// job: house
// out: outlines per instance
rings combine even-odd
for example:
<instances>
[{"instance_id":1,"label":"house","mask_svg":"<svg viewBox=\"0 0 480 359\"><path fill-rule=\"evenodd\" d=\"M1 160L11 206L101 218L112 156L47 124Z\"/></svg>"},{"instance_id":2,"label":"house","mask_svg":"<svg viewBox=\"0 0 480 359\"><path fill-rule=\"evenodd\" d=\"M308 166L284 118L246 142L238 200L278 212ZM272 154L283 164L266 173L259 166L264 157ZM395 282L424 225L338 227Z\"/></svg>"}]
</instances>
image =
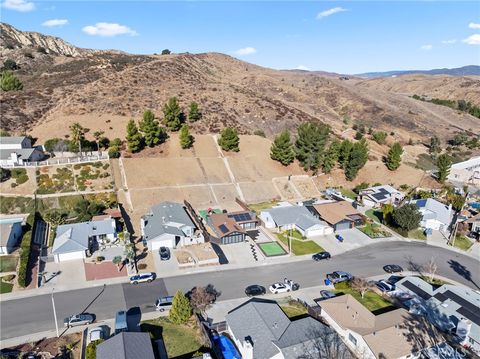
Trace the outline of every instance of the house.
<instances>
[{"instance_id":1,"label":"house","mask_svg":"<svg viewBox=\"0 0 480 359\"><path fill-rule=\"evenodd\" d=\"M93 221L70 224L58 225L56 233L56 237L54 241L52 252L54 256L55 262L78 259L83 259L92 254L100 247L117 240L116 224L115 220L110 218L98 221Z\"/></svg>"},{"instance_id":2,"label":"house","mask_svg":"<svg viewBox=\"0 0 480 359\"><path fill-rule=\"evenodd\" d=\"M235 221L237 225L247 231L252 230L256 230L257 228L258 222L255 211L249 211L243 210L245 211L241 211L229 212L228 211L227 216Z\"/></svg>"},{"instance_id":3,"label":"house","mask_svg":"<svg viewBox=\"0 0 480 359\"><path fill-rule=\"evenodd\" d=\"M446 205L432 198L426 199L417 199L410 202L416 204L419 210L422 215L422 219L420 225L422 228L436 230L447 231L451 223L452 217L452 209L451 205Z\"/></svg>"},{"instance_id":4,"label":"house","mask_svg":"<svg viewBox=\"0 0 480 359\"><path fill-rule=\"evenodd\" d=\"M22 218L15 221L13 220L8 223L0 223L0 255L6 255L12 253L15 248L19 245L19 242L22 236Z\"/></svg>"},{"instance_id":5,"label":"house","mask_svg":"<svg viewBox=\"0 0 480 359\"><path fill-rule=\"evenodd\" d=\"M163 202L152 207L149 213L141 218L141 231L144 245L148 247L151 251L157 250L163 246L170 248L175 248L193 244L204 243L205 240L203 234L198 229L189 215L186 209L182 204L171 202Z\"/></svg>"},{"instance_id":6,"label":"house","mask_svg":"<svg viewBox=\"0 0 480 359\"><path fill-rule=\"evenodd\" d=\"M318 304L321 308L321 316L343 339L345 343L361 359L400 358L404 359L417 357L422 350L435 346L442 340L438 331L427 321L422 317L414 316L404 309L400 308L376 315L371 312L350 294L345 294L330 299L319 301Z\"/></svg>"},{"instance_id":7,"label":"house","mask_svg":"<svg viewBox=\"0 0 480 359\"><path fill-rule=\"evenodd\" d=\"M291 321L276 302L256 298L248 301L229 312L226 317L227 330L240 352L243 359L267 359L271 358L280 359L295 359L310 355L304 357L318 357L318 350L324 349L319 342L322 338L329 337L330 341L328 345L338 345L338 350L345 354L341 357L345 359L353 358L334 331L322 323L311 317Z\"/></svg>"},{"instance_id":8,"label":"house","mask_svg":"<svg viewBox=\"0 0 480 359\"><path fill-rule=\"evenodd\" d=\"M352 204L346 201L339 201L337 202L315 203L308 207L307 208L317 217L329 224L336 231L353 228L354 227L363 225L365 222L364 216L353 207Z\"/></svg>"},{"instance_id":9,"label":"house","mask_svg":"<svg viewBox=\"0 0 480 359\"><path fill-rule=\"evenodd\" d=\"M408 293L413 298L404 302L404 304L411 313L422 315L439 329L445 332L454 334L458 339L462 346L469 348L477 354L480 354L480 316L478 313L480 306L480 293L467 287L445 284L439 287L434 287L417 277L407 277L396 283L396 292Z\"/></svg>"},{"instance_id":10,"label":"house","mask_svg":"<svg viewBox=\"0 0 480 359\"><path fill-rule=\"evenodd\" d=\"M116 335L115 335L97 346L96 353L96 359L135 359L139 358L146 359L155 359L155 357L149 333L139 332L122 332Z\"/></svg>"},{"instance_id":11,"label":"house","mask_svg":"<svg viewBox=\"0 0 480 359\"><path fill-rule=\"evenodd\" d=\"M0 137L0 166L9 166L22 165L31 162L41 161L44 157L43 151L38 147L32 147L30 138L24 136L22 137Z\"/></svg>"},{"instance_id":12,"label":"house","mask_svg":"<svg viewBox=\"0 0 480 359\"><path fill-rule=\"evenodd\" d=\"M311 214L309 210L304 206L296 206L289 204L284 205L268 209L262 210L259 217L263 222L266 228L276 228L281 231L296 229L304 236L308 238L315 236L333 233L333 229L325 222L320 220Z\"/></svg>"},{"instance_id":13,"label":"house","mask_svg":"<svg viewBox=\"0 0 480 359\"><path fill-rule=\"evenodd\" d=\"M469 226L470 231L476 238L480 238L480 213L479 213L474 216L470 218L465 221Z\"/></svg>"},{"instance_id":14,"label":"house","mask_svg":"<svg viewBox=\"0 0 480 359\"><path fill-rule=\"evenodd\" d=\"M215 233L221 244L226 244L237 243L245 241L246 236L246 232L233 218L229 217L227 213L213 213L207 217L207 223L212 229Z\"/></svg>"},{"instance_id":15,"label":"house","mask_svg":"<svg viewBox=\"0 0 480 359\"><path fill-rule=\"evenodd\" d=\"M370 207L379 207L384 204L391 204L396 206L400 204L404 197L403 193L388 185L381 185L368 188L360 191L360 198L364 205Z\"/></svg>"},{"instance_id":16,"label":"house","mask_svg":"<svg viewBox=\"0 0 480 359\"><path fill-rule=\"evenodd\" d=\"M469 185L480 186L480 155L479 157L475 157L465 161L453 164L452 165L448 176L448 180L454 183L468 184Z\"/></svg>"}]
</instances>

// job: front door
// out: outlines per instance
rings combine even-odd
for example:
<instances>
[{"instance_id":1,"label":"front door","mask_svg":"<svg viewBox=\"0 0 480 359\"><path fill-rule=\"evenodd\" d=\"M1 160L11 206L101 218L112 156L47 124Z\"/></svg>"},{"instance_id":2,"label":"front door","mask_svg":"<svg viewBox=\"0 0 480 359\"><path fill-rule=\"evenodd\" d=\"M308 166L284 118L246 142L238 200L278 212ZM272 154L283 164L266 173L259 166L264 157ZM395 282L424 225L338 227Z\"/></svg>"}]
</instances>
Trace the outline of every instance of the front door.
<instances>
[{"instance_id":1,"label":"front door","mask_svg":"<svg viewBox=\"0 0 480 359\"><path fill-rule=\"evenodd\" d=\"M180 236L175 236L175 247L173 248L177 248L178 244L179 245L181 238Z\"/></svg>"}]
</instances>

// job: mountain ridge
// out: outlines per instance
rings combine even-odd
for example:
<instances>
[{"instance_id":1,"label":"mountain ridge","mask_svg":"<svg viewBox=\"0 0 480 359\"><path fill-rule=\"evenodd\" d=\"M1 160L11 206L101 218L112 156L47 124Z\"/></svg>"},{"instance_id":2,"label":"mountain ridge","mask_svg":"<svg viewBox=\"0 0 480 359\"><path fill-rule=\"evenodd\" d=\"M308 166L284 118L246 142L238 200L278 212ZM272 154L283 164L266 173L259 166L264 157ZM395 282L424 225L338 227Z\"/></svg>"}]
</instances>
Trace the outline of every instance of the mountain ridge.
<instances>
[{"instance_id":1,"label":"mountain ridge","mask_svg":"<svg viewBox=\"0 0 480 359\"><path fill-rule=\"evenodd\" d=\"M354 76L372 78L397 76L417 74L430 75L439 75L462 76L480 76L480 66L476 65L467 65L462 67L452 68L442 68L426 70L399 70L380 72L369 72L358 74L352 75Z\"/></svg>"}]
</instances>

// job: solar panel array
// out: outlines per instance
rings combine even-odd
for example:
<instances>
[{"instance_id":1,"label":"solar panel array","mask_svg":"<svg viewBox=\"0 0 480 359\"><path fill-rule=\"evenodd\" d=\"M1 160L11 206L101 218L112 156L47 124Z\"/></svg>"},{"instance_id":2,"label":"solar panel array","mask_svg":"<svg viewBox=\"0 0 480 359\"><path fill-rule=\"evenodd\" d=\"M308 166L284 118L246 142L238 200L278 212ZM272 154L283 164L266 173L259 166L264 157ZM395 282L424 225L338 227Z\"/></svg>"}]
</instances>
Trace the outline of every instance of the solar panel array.
<instances>
[{"instance_id":1,"label":"solar panel array","mask_svg":"<svg viewBox=\"0 0 480 359\"><path fill-rule=\"evenodd\" d=\"M453 301L461 306L457 311L457 312L473 322L478 325L480 325L480 315L476 313L478 312L479 308L473 304L456 294L449 290L443 293L444 297Z\"/></svg>"},{"instance_id":2,"label":"solar panel array","mask_svg":"<svg viewBox=\"0 0 480 359\"><path fill-rule=\"evenodd\" d=\"M222 232L222 233L226 234L224 233L228 233L229 230L228 229L224 224L221 224L219 227L219 228Z\"/></svg>"},{"instance_id":3,"label":"solar panel array","mask_svg":"<svg viewBox=\"0 0 480 359\"><path fill-rule=\"evenodd\" d=\"M477 325L480 325L480 315L477 314L470 311L466 308L464 307L462 307L458 309L457 312L465 317Z\"/></svg>"},{"instance_id":4,"label":"solar panel array","mask_svg":"<svg viewBox=\"0 0 480 359\"><path fill-rule=\"evenodd\" d=\"M242 212L244 213L239 213L229 214L228 216L229 218L233 218L236 222L242 222L252 220L250 213L246 212Z\"/></svg>"},{"instance_id":5,"label":"solar panel array","mask_svg":"<svg viewBox=\"0 0 480 359\"><path fill-rule=\"evenodd\" d=\"M431 295L426 292L420 288L409 281L408 280L404 282L401 284L410 290L421 298L425 300L427 300L431 298Z\"/></svg>"}]
</instances>

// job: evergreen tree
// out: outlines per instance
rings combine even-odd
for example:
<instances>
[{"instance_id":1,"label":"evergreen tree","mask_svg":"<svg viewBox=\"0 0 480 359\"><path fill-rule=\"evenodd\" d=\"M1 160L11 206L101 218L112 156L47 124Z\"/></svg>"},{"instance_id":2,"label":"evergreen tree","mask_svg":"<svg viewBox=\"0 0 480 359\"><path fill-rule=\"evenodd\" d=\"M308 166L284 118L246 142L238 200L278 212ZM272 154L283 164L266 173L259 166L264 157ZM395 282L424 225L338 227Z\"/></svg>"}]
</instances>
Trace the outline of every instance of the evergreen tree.
<instances>
[{"instance_id":1,"label":"evergreen tree","mask_svg":"<svg viewBox=\"0 0 480 359\"><path fill-rule=\"evenodd\" d=\"M381 209L382 215L382 223L387 225L392 223L392 216L394 209L395 209L393 205L389 203L385 203L387 204L382 205Z\"/></svg>"},{"instance_id":2,"label":"evergreen tree","mask_svg":"<svg viewBox=\"0 0 480 359\"><path fill-rule=\"evenodd\" d=\"M172 306L169 312L169 320L174 324L185 324L189 320L193 313L191 305L188 299L182 291L177 291L174 297L173 301Z\"/></svg>"},{"instance_id":3,"label":"evergreen tree","mask_svg":"<svg viewBox=\"0 0 480 359\"><path fill-rule=\"evenodd\" d=\"M441 183L445 182L450 172L451 164L452 166L452 161L449 155L447 154L443 154L438 157L436 162L437 170L437 180Z\"/></svg>"},{"instance_id":4,"label":"evergreen tree","mask_svg":"<svg viewBox=\"0 0 480 359\"><path fill-rule=\"evenodd\" d=\"M351 181L356 178L358 172L366 163L368 159L368 145L365 139L363 139L355 143L352 148L349 155L348 163L345 170L345 175L348 180Z\"/></svg>"},{"instance_id":5,"label":"evergreen tree","mask_svg":"<svg viewBox=\"0 0 480 359\"><path fill-rule=\"evenodd\" d=\"M187 124L183 124L180 131L180 144L183 150L191 147L193 143L194 139L192 135L190 134L189 129Z\"/></svg>"},{"instance_id":6,"label":"evergreen tree","mask_svg":"<svg viewBox=\"0 0 480 359\"><path fill-rule=\"evenodd\" d=\"M341 168L346 169L353 146L353 144L350 140L346 139L341 143L339 154L339 159L338 157L339 163Z\"/></svg>"},{"instance_id":7,"label":"evergreen tree","mask_svg":"<svg viewBox=\"0 0 480 359\"><path fill-rule=\"evenodd\" d=\"M440 146L441 144L439 138L436 136L435 136L431 138L430 143L429 149L429 153L434 154L441 152L441 148Z\"/></svg>"},{"instance_id":8,"label":"evergreen tree","mask_svg":"<svg viewBox=\"0 0 480 359\"><path fill-rule=\"evenodd\" d=\"M272 143L270 155L271 159L278 161L286 166L293 162L295 155L293 145L291 141L290 134L288 130L283 130L280 134L276 136L273 143Z\"/></svg>"},{"instance_id":9,"label":"evergreen tree","mask_svg":"<svg viewBox=\"0 0 480 359\"><path fill-rule=\"evenodd\" d=\"M8 71L3 71L0 75L0 88L4 91L11 91L22 90L23 88L23 84L12 72Z\"/></svg>"},{"instance_id":10,"label":"evergreen tree","mask_svg":"<svg viewBox=\"0 0 480 359\"><path fill-rule=\"evenodd\" d=\"M163 107L164 119L164 123L169 130L173 131L178 131L181 127L183 120L183 114L176 97L171 97L168 101Z\"/></svg>"},{"instance_id":11,"label":"evergreen tree","mask_svg":"<svg viewBox=\"0 0 480 359\"><path fill-rule=\"evenodd\" d=\"M198 106L198 103L194 101L192 101L190 105L189 114L188 113L188 118L190 122L194 122L200 120L202 116Z\"/></svg>"},{"instance_id":12,"label":"evergreen tree","mask_svg":"<svg viewBox=\"0 0 480 359\"><path fill-rule=\"evenodd\" d=\"M296 148L296 155L302 167L306 170L311 170L315 172L317 171L323 159L323 154L326 143L329 137L330 127L326 125L311 122L309 123L304 123L299 126L297 132L297 139L295 144Z\"/></svg>"},{"instance_id":13,"label":"evergreen tree","mask_svg":"<svg viewBox=\"0 0 480 359\"><path fill-rule=\"evenodd\" d=\"M132 152L137 152L141 150L142 148L142 137L140 133L134 120L133 119L128 122L127 127L127 133L126 137L128 149Z\"/></svg>"},{"instance_id":14,"label":"evergreen tree","mask_svg":"<svg viewBox=\"0 0 480 359\"><path fill-rule=\"evenodd\" d=\"M149 110L146 110L143 115L142 119L139 123L139 128L143 133L146 146L153 147L161 142L163 138L164 134L164 130L159 126L159 122L155 120L153 112Z\"/></svg>"},{"instance_id":15,"label":"evergreen tree","mask_svg":"<svg viewBox=\"0 0 480 359\"><path fill-rule=\"evenodd\" d=\"M334 140L330 145L327 151L326 152L323 163L323 169L325 173L330 173L331 171L335 166L339 158L341 146L341 142L338 140Z\"/></svg>"},{"instance_id":16,"label":"evergreen tree","mask_svg":"<svg viewBox=\"0 0 480 359\"><path fill-rule=\"evenodd\" d=\"M394 209L392 217L396 225L403 229L407 231L418 228L420 224L421 220L423 216L419 211L417 206L412 203L410 204L406 204L401 207Z\"/></svg>"},{"instance_id":17,"label":"evergreen tree","mask_svg":"<svg viewBox=\"0 0 480 359\"><path fill-rule=\"evenodd\" d=\"M391 147L386 158L385 159L385 163L388 169L392 171L398 169L401 163L401 156L403 153L403 149L401 145L397 142L395 142Z\"/></svg>"},{"instance_id":18,"label":"evergreen tree","mask_svg":"<svg viewBox=\"0 0 480 359\"><path fill-rule=\"evenodd\" d=\"M236 129L228 127L225 127L221 132L219 140L218 138L218 143L223 150L227 151L231 151L238 152L239 150L239 139L238 134Z\"/></svg>"}]
</instances>

